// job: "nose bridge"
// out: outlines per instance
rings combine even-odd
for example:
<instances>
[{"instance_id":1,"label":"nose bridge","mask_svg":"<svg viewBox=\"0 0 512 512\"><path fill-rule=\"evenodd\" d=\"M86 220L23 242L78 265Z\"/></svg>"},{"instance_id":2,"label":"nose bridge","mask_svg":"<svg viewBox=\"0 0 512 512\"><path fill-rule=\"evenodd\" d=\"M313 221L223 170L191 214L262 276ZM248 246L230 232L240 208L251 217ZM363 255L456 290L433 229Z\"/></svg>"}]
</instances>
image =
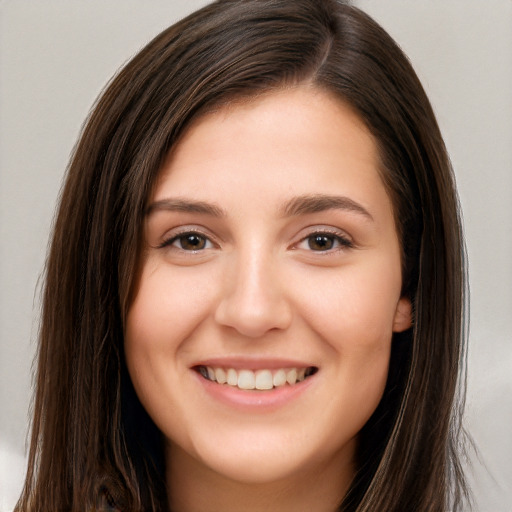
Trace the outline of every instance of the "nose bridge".
<instances>
[{"instance_id":1,"label":"nose bridge","mask_svg":"<svg viewBox=\"0 0 512 512\"><path fill-rule=\"evenodd\" d=\"M221 299L216 312L216 318L219 323L233 328L243 335L250 337L259 337L274 329L284 329L288 326L291 319L291 310L279 274L278 264L272 250L254 243L237 252L234 260L227 271Z\"/></svg>"}]
</instances>

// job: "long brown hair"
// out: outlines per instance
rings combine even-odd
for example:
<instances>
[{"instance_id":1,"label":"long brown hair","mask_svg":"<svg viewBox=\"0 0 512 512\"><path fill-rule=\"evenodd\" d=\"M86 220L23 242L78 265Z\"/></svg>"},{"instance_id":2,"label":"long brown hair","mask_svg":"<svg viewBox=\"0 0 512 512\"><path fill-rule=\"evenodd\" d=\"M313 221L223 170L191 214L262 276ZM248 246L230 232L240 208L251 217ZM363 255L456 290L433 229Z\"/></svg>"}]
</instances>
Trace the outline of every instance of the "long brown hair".
<instances>
[{"instance_id":1,"label":"long brown hair","mask_svg":"<svg viewBox=\"0 0 512 512\"><path fill-rule=\"evenodd\" d=\"M392 200L403 252L403 293L411 299L414 311L414 327L394 337L387 387L382 402L360 434L356 476L340 510L348 511L417 512L459 510L466 494L459 458L460 423L464 378L464 317L465 263L458 204L450 163L432 108L408 60L387 33L359 9L335 0L220 0L196 12L158 35L114 78L95 105L74 152L61 197L46 268L30 458L24 491L16 511L93 510L102 494L124 511L168 509L160 434L134 394L123 358L123 323L130 301L141 248L141 232L146 202L165 157L192 120L211 109L280 88L307 83L327 91L354 108L374 136L380 152L382 178Z\"/></svg>"}]
</instances>

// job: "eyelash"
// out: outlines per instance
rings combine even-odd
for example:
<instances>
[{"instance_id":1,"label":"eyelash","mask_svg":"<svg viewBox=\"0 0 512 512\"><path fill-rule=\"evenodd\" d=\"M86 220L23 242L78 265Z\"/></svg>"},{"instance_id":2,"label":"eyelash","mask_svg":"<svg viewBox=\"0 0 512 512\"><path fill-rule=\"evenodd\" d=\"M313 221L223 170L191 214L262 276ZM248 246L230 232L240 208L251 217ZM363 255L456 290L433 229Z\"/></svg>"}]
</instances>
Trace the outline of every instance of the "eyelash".
<instances>
[{"instance_id":1,"label":"eyelash","mask_svg":"<svg viewBox=\"0 0 512 512\"><path fill-rule=\"evenodd\" d=\"M301 239L299 243L295 245L295 248L301 249L300 245L305 243L309 246L303 249L316 253L324 254L326 255L353 248L354 244L347 236L343 235L336 231L323 230L319 230L308 234L307 236ZM311 243L314 238L321 238L329 240L336 247L330 247L324 250L312 250Z\"/></svg>"},{"instance_id":2,"label":"eyelash","mask_svg":"<svg viewBox=\"0 0 512 512\"><path fill-rule=\"evenodd\" d=\"M161 243L157 248L169 248L186 253L197 253L209 248L213 247L214 245L210 238L202 233L198 231L194 230L188 230L175 234ZM174 246L175 242L179 241L180 239L183 240L188 237L195 237L202 240L207 244L209 243L211 247L202 247L199 249L185 249L182 247L178 247Z\"/></svg>"},{"instance_id":3,"label":"eyelash","mask_svg":"<svg viewBox=\"0 0 512 512\"><path fill-rule=\"evenodd\" d=\"M337 232L326 230L319 230L310 233L293 246L294 249L302 249L316 253L325 254L332 254L344 250L353 248L355 244L347 237ZM176 234L165 240L157 248L171 248L186 253L194 254L214 247L214 244L209 237L199 231L193 230L188 230ZM210 247L201 247L198 249L186 249L182 247L178 247L174 245L178 241L186 239L188 237L195 237L200 240L206 245L210 244ZM333 245L325 249L314 250L311 246L315 237L318 243L322 238ZM307 243L307 247L300 247L303 243Z\"/></svg>"}]
</instances>

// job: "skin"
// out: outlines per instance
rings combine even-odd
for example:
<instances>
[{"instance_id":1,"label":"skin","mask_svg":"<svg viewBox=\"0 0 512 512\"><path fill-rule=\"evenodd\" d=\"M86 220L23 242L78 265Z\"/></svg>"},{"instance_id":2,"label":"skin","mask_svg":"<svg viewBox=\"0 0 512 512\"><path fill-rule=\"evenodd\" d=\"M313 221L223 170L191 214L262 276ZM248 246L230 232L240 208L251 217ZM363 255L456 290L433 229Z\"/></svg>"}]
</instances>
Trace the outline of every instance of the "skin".
<instances>
[{"instance_id":1,"label":"skin","mask_svg":"<svg viewBox=\"0 0 512 512\"><path fill-rule=\"evenodd\" d=\"M411 302L401 294L400 246L394 221L392 205L379 174L376 144L363 123L347 105L312 87L304 86L273 93L205 115L191 126L166 160L150 201L145 227L146 248L141 264L138 288L127 318L125 347L128 369L141 402L164 435L171 505L176 512L245 510L298 511L334 511L353 479L357 434L377 407L386 383L392 334L411 327ZM210 384L192 368L205 361L226 359L242 366L298 361L319 370L303 382L299 393L277 405L257 406L222 401L208 391ZM195 232L189 244L184 233Z\"/></svg>"}]
</instances>

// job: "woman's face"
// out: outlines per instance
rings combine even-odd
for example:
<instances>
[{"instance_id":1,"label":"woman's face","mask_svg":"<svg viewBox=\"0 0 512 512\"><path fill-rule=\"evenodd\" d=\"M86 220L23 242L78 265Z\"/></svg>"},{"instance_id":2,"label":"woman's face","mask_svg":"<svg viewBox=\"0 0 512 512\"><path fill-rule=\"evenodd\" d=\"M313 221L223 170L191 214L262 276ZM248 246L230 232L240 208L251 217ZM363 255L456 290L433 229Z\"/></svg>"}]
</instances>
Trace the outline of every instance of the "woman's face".
<instances>
[{"instance_id":1,"label":"woman's face","mask_svg":"<svg viewBox=\"0 0 512 512\"><path fill-rule=\"evenodd\" d=\"M193 125L168 157L150 201L145 224L145 247L136 294L127 317L125 349L129 372L141 402L164 435L170 464L243 482L268 482L300 475L318 475L339 467L351 468L357 435L381 400L387 376L392 333L410 328L410 302L401 296L400 248L391 203L378 172L378 157L372 136L348 106L315 89L303 87L274 93L206 115Z\"/></svg>"}]
</instances>

